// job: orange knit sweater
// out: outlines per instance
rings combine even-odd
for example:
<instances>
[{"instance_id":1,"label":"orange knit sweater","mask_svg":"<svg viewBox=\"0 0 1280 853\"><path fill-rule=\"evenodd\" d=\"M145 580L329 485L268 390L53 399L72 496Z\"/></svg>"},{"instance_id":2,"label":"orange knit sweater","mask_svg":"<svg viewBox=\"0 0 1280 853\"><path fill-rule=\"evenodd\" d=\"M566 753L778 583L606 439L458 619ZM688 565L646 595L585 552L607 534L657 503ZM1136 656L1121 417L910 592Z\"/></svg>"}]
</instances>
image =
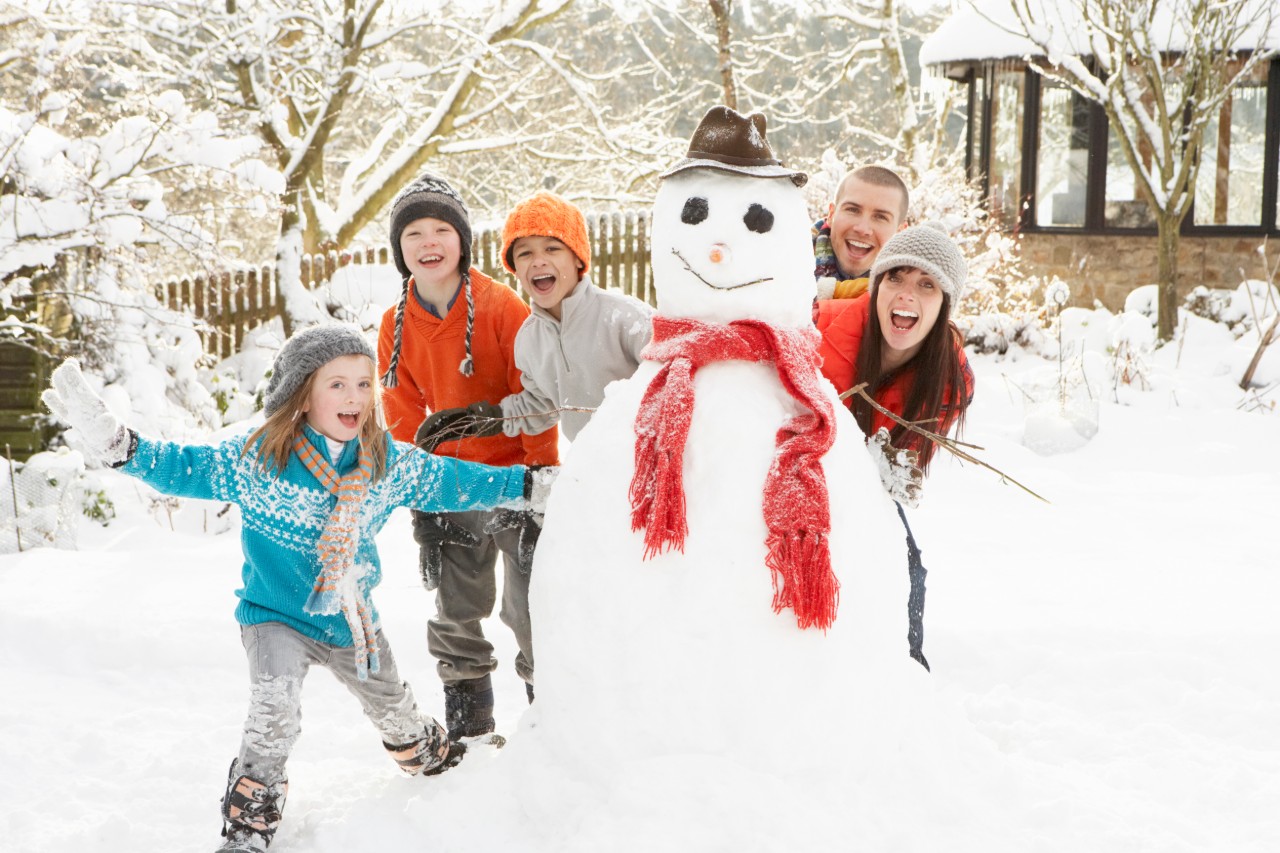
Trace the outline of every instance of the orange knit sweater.
<instances>
[{"instance_id":1,"label":"orange knit sweater","mask_svg":"<svg viewBox=\"0 0 1280 853\"><path fill-rule=\"evenodd\" d=\"M465 355L466 297L461 293L442 321L422 308L413 294L408 294L402 331L402 341L395 388L383 389L382 395L389 426L395 439L411 443L426 413L485 401L497 404L509 394L522 392L521 375L515 364L513 351L515 336L530 311L513 290L499 284L473 267L470 271L475 308L472 348L475 372L468 378L457 370ZM439 455L500 466L515 464L558 465L558 431L553 428L537 435L523 435L513 438L502 435L443 443L434 451ZM387 369L394 342L395 309L393 305L381 318L378 346L379 374Z\"/></svg>"}]
</instances>

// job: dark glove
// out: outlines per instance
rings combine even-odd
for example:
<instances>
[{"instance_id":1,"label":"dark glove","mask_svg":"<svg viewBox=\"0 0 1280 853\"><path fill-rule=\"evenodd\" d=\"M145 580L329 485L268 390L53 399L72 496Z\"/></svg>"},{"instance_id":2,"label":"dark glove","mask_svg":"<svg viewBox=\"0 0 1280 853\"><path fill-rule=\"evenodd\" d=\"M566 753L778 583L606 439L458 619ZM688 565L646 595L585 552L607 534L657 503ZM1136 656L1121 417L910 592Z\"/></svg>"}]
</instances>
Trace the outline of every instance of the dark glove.
<instances>
[{"instance_id":1,"label":"dark glove","mask_svg":"<svg viewBox=\"0 0 1280 853\"><path fill-rule=\"evenodd\" d=\"M496 436L502 432L503 416L500 406L485 402L478 402L466 407L443 409L428 416L416 431L415 442L419 447L430 452L441 443L473 437L485 437Z\"/></svg>"},{"instance_id":2,"label":"dark glove","mask_svg":"<svg viewBox=\"0 0 1280 853\"><path fill-rule=\"evenodd\" d=\"M541 530L543 515L529 510L500 509L492 513L484 528L485 534L494 535L501 531L511 529L518 530L518 539L517 562L520 572L527 575L531 570L534 553Z\"/></svg>"},{"instance_id":3,"label":"dark glove","mask_svg":"<svg viewBox=\"0 0 1280 853\"><path fill-rule=\"evenodd\" d=\"M918 507L923 485L923 474L918 465L918 458L915 450L899 450L891 445L888 431L882 427L868 440L868 449L876 463L884 487L892 499L911 508Z\"/></svg>"},{"instance_id":4,"label":"dark glove","mask_svg":"<svg viewBox=\"0 0 1280 853\"><path fill-rule=\"evenodd\" d=\"M473 547L479 546L481 540L474 534L459 524L449 519L449 513L429 513L413 510L412 517L414 538L420 547L420 571L423 583L428 591L435 590L439 584L442 562L442 545L451 544Z\"/></svg>"}]
</instances>

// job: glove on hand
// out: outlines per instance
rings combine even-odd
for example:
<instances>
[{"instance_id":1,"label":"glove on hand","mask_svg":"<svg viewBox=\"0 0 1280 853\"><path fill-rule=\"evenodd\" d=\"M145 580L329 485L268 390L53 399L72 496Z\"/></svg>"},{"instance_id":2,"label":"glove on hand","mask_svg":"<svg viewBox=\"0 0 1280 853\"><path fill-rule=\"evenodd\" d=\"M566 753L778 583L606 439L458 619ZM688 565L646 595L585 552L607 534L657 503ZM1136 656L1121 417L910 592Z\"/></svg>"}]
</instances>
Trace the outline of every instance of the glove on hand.
<instances>
[{"instance_id":1,"label":"glove on hand","mask_svg":"<svg viewBox=\"0 0 1280 853\"><path fill-rule=\"evenodd\" d=\"M101 397L89 386L76 359L69 358L51 374L51 387L42 393L41 398L52 414L75 431L81 445L90 454L105 464L115 468L129 459L133 442L131 433L108 409Z\"/></svg>"},{"instance_id":2,"label":"glove on hand","mask_svg":"<svg viewBox=\"0 0 1280 853\"><path fill-rule=\"evenodd\" d=\"M877 466L884 488L891 498L901 504L911 508L917 508L921 497L923 484L923 474L918 465L918 456L914 450L899 450L891 445L889 433L883 426L868 441L868 448Z\"/></svg>"},{"instance_id":3,"label":"glove on hand","mask_svg":"<svg viewBox=\"0 0 1280 853\"><path fill-rule=\"evenodd\" d=\"M484 528L485 534L494 535L503 530L514 529L519 533L517 558L519 571L526 575L530 573L535 549L540 535L543 516L538 512L503 509L494 511Z\"/></svg>"},{"instance_id":4,"label":"glove on hand","mask_svg":"<svg viewBox=\"0 0 1280 853\"><path fill-rule=\"evenodd\" d=\"M442 546L448 544L476 547L481 541L475 534L450 519L448 513L430 513L414 511L412 517L414 538L420 547L420 571L423 583L429 592L438 588L442 564Z\"/></svg>"},{"instance_id":5,"label":"glove on hand","mask_svg":"<svg viewBox=\"0 0 1280 853\"><path fill-rule=\"evenodd\" d=\"M551 488L559 472L559 466L528 466L525 473L524 486L524 497L529 501L529 510L540 518L545 512Z\"/></svg>"},{"instance_id":6,"label":"glove on hand","mask_svg":"<svg viewBox=\"0 0 1280 853\"><path fill-rule=\"evenodd\" d=\"M419 427L415 437L416 444L421 448L430 452L441 443L465 438L497 436L503 432L503 415L500 406L485 402L478 402L466 407L443 409L428 416Z\"/></svg>"}]
</instances>

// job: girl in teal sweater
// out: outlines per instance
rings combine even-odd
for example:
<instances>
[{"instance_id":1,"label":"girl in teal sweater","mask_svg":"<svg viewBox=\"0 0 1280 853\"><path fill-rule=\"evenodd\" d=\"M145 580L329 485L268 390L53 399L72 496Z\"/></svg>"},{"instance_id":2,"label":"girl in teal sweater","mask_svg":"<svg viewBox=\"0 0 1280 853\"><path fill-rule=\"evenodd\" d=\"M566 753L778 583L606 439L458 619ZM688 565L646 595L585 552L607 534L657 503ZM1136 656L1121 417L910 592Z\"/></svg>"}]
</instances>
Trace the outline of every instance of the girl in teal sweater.
<instances>
[{"instance_id":1,"label":"girl in teal sweater","mask_svg":"<svg viewBox=\"0 0 1280 853\"><path fill-rule=\"evenodd\" d=\"M140 479L167 495L234 502L241 508L244 562L236 616L249 662L251 697L239 754L233 761L223 802L223 853L265 851L278 825L287 787L285 764L300 732L300 691L310 665L326 666L358 699L391 755L408 775L438 773L460 760L465 745L450 742L442 725L419 710L383 636L369 595L381 578L374 538L397 506L431 512L450 512L506 506L542 512L554 469L497 468L433 455L392 440L384 425L375 376L375 353L358 329L335 325L312 327L289 338L276 357L265 397L266 422L254 432L213 446L187 446L145 439L116 421L71 358L57 369L43 398L51 411L79 433L81 445L103 462Z\"/></svg>"}]
</instances>

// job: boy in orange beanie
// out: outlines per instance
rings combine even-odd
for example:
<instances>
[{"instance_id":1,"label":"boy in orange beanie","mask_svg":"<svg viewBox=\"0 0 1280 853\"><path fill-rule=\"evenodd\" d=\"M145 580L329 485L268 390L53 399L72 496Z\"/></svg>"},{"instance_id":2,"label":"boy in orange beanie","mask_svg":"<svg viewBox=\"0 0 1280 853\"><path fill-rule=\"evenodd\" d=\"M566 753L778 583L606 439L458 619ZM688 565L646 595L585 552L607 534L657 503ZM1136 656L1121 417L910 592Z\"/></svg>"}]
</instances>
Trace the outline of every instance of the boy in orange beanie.
<instances>
[{"instance_id":1,"label":"boy in orange beanie","mask_svg":"<svg viewBox=\"0 0 1280 853\"><path fill-rule=\"evenodd\" d=\"M640 352L652 336L651 307L631 297L596 287L587 274L591 259L585 221L579 208L555 194L543 190L517 204L505 221L502 260L530 297L533 310L515 338L515 361L522 374L523 391L505 396L497 405L482 400L464 409L437 412L423 424L423 432L452 436L540 434L558 423L571 441L586 424L610 381L629 377L639 364Z\"/></svg>"}]
</instances>

